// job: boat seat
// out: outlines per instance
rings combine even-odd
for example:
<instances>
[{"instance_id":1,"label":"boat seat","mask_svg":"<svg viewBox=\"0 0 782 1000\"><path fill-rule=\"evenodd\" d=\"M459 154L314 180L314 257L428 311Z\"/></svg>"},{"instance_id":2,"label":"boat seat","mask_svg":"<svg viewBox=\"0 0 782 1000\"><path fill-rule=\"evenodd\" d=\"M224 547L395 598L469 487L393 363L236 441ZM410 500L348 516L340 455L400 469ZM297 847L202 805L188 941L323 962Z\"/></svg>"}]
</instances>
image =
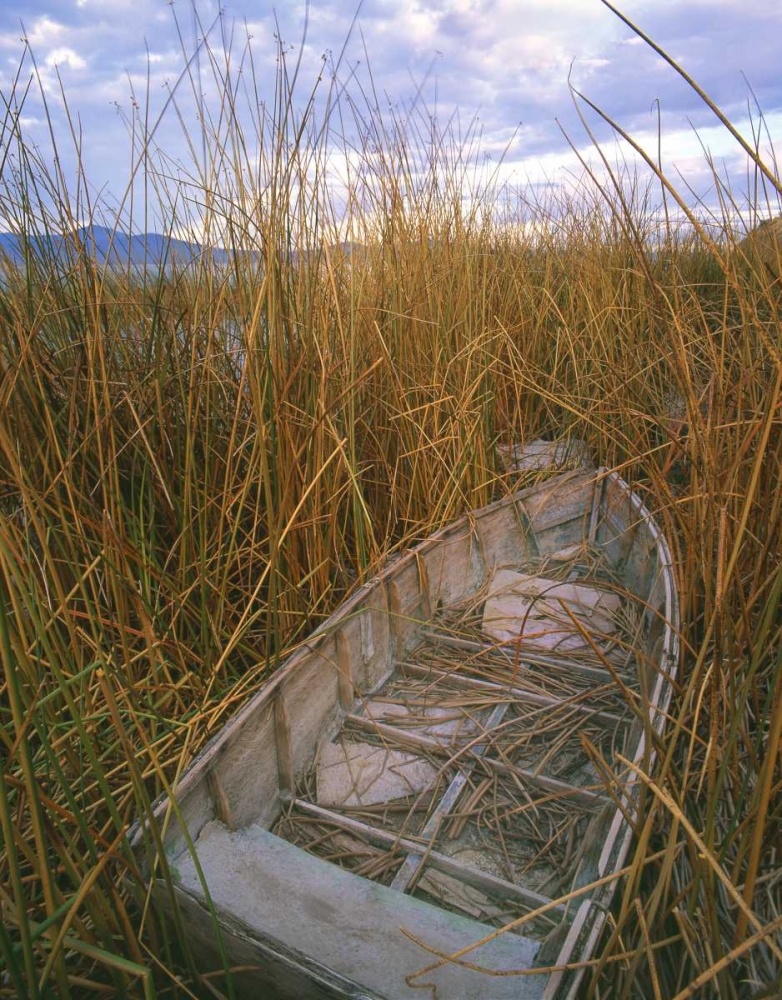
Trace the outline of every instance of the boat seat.
<instances>
[{"instance_id":1,"label":"boat seat","mask_svg":"<svg viewBox=\"0 0 782 1000\"><path fill-rule=\"evenodd\" d=\"M547 976L492 976L448 964L407 984L406 977L438 960L401 930L441 952L451 953L482 939L492 930L485 925L361 877L318 858L256 825L233 832L216 820L204 826L195 848L214 907L245 925L249 934L289 955L306 949L307 959L359 987L359 991L342 994L389 1000L420 1000L432 992L420 989L423 983L436 984L438 1000L531 1000L542 996ZM541 943L514 933L506 933L464 956L464 960L498 972L532 967ZM187 852L175 861L181 886L198 896L204 896L192 857Z\"/></svg>"}]
</instances>

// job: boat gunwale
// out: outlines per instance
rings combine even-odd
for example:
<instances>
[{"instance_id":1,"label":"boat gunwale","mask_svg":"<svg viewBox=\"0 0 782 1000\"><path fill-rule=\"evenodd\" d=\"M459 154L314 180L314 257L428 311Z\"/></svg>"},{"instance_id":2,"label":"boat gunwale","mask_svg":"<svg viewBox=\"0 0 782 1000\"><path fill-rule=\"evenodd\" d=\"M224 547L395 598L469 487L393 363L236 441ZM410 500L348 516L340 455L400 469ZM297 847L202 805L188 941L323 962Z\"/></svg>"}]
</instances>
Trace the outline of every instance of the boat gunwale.
<instances>
[{"instance_id":1,"label":"boat gunwale","mask_svg":"<svg viewBox=\"0 0 782 1000\"><path fill-rule=\"evenodd\" d=\"M673 561L667 539L643 501L616 472L609 472L604 481L614 481L620 491L626 495L638 514L638 520L652 536L657 553L659 571L664 580L665 590L664 631L653 693L649 701L649 721L659 737L664 731L679 665L680 633L679 603ZM617 886L616 878L597 889L596 894L580 903L554 965L566 966L577 952L581 962L590 959L602 932ZM615 872L622 869L631 845L633 830L627 816L635 816L637 801L640 792L638 780L628 783L613 818L598 863L598 878L604 877L609 868ZM552 973L541 1000L574 1000L586 971L583 967L575 972L562 971ZM630 764L636 766L646 757L650 770L656 759L655 745L649 746L647 758L646 733L642 731ZM560 992L564 984L568 992Z\"/></svg>"}]
</instances>

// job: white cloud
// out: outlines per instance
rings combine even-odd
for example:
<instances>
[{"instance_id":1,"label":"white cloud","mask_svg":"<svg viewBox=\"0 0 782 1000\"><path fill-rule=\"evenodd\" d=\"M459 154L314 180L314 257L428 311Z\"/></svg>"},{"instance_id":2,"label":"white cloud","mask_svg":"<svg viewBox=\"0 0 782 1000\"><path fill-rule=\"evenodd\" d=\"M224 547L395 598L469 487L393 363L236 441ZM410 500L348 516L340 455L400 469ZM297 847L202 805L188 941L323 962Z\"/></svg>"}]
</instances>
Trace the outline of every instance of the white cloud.
<instances>
[{"instance_id":1,"label":"white cloud","mask_svg":"<svg viewBox=\"0 0 782 1000\"><path fill-rule=\"evenodd\" d=\"M588 68L589 69L600 69L611 65L611 61L609 59L601 58L587 58L579 61L579 66Z\"/></svg>"},{"instance_id":2,"label":"white cloud","mask_svg":"<svg viewBox=\"0 0 782 1000\"><path fill-rule=\"evenodd\" d=\"M45 15L33 21L31 29L26 32L26 38L34 50L44 51L55 45L64 38L68 30L64 25Z\"/></svg>"},{"instance_id":3,"label":"white cloud","mask_svg":"<svg viewBox=\"0 0 782 1000\"><path fill-rule=\"evenodd\" d=\"M686 201L691 200L684 182L693 186L696 192L702 194L713 185L713 172L706 156L711 156L716 171L724 180L726 175L735 178L748 168L748 159L724 126L718 124L695 131L690 128L675 129L662 133L662 164L664 173ZM555 186L571 187L573 178L581 177L585 162L598 178L606 178L606 170L594 146L581 144L576 151L555 152L506 160L498 172L502 181L523 186L527 183L534 185L551 184ZM625 143L621 140L602 143L602 149L611 164L622 163L645 174L646 168L640 156ZM655 163L658 155L658 137L656 132L648 130L636 134L632 137ZM767 116L766 123L773 142L782 142L782 111ZM751 136L751 125L747 118L734 123L740 133L747 137ZM763 148L760 152L770 161L769 150Z\"/></svg>"},{"instance_id":4,"label":"white cloud","mask_svg":"<svg viewBox=\"0 0 782 1000\"><path fill-rule=\"evenodd\" d=\"M72 49L67 47L59 47L52 50L46 55L45 64L50 67L67 65L71 69L78 70L86 67L86 61Z\"/></svg>"}]
</instances>

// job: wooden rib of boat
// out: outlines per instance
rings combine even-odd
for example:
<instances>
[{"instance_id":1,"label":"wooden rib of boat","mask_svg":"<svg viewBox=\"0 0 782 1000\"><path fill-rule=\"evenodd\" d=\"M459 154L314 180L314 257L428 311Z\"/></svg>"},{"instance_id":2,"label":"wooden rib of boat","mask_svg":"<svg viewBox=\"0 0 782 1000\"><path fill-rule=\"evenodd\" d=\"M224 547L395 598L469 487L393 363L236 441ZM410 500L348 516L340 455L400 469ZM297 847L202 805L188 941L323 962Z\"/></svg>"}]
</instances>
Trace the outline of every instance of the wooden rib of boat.
<instances>
[{"instance_id":1,"label":"wooden rib of boat","mask_svg":"<svg viewBox=\"0 0 782 1000\"><path fill-rule=\"evenodd\" d=\"M394 561L339 608L228 723L182 776L174 796L155 805L175 893L150 875L161 908L176 908L205 968L232 967L235 996L277 998L418 998L423 984L434 984L440 1000L573 997L598 939L632 836L641 786L631 765L648 770L665 723L678 659L678 610L670 555L665 539L638 497L616 473L578 469L555 477L461 518ZM154 855L147 826L136 829L133 843L145 860Z\"/></svg>"}]
</instances>

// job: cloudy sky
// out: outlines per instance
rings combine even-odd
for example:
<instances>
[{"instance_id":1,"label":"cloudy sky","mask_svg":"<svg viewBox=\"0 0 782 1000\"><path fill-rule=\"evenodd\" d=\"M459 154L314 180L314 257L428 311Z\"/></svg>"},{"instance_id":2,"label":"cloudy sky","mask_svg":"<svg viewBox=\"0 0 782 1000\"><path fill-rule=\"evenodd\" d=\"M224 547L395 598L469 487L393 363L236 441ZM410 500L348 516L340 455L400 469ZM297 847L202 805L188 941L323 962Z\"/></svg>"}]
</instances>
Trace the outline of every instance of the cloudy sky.
<instances>
[{"instance_id":1,"label":"cloudy sky","mask_svg":"<svg viewBox=\"0 0 782 1000\"><path fill-rule=\"evenodd\" d=\"M464 122L477 112L483 131L483 152L496 160L512 138L502 171L510 181L555 182L578 165L556 121L584 151L589 145L568 92L568 73L576 85L651 151L656 151L656 100L662 111L664 160L708 200L709 183L702 145L740 187L746 188L746 164L731 138L678 76L598 0L364 0L340 69L343 80L354 70L365 86L367 55L376 89L401 108L419 94L419 106L445 120L457 107ZM66 144L67 126L58 94L58 73L80 130L91 186L118 195L125 185L129 155L128 133L121 112L130 110L133 91L143 98L149 75L152 109L160 108L184 66L183 47L191 53L198 32L188 0L0 0L0 88L6 101L26 37L48 94L56 135ZM773 142L782 142L782 2L762 0L624 0L621 9L685 67L747 137L752 136L747 104L758 100ZM260 97L269 97L275 69L275 7L264 0L228 0L221 10L210 0L196 0L202 25L215 25L210 39L217 48L232 32L237 48L249 30ZM302 101L321 68L323 53L340 54L356 13L357 0L311 0L307 40L302 53ZM279 0L276 17L293 59L299 55L306 5ZM39 95L32 89L23 108L22 121L27 139L47 148L46 125ZM172 111L156 136L174 159L187 160L187 147ZM191 114L182 88L185 119ZM206 100L211 85L205 72Z\"/></svg>"}]
</instances>

